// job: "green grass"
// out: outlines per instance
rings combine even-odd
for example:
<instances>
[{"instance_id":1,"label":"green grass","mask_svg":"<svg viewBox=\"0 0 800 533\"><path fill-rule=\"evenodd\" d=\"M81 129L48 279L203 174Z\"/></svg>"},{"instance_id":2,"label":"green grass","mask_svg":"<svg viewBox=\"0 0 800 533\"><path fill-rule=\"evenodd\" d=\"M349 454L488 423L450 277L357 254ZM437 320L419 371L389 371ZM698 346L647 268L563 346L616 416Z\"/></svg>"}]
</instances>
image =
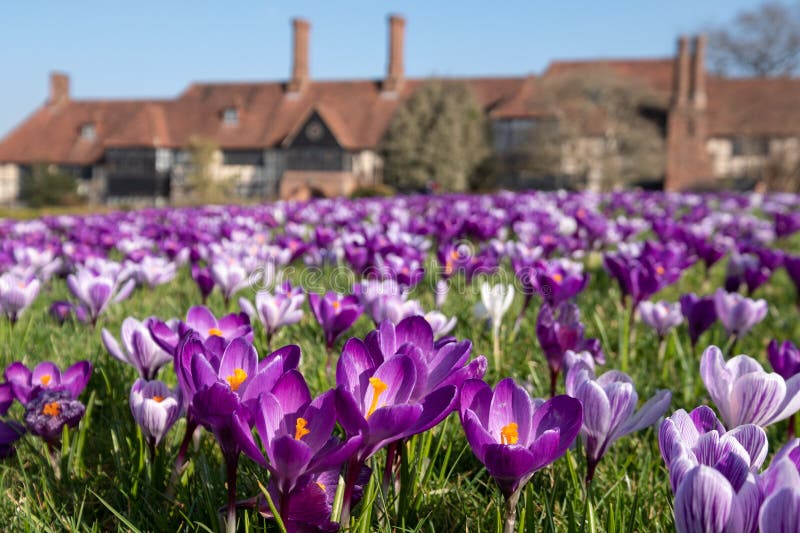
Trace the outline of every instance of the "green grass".
<instances>
[{"instance_id":1,"label":"green grass","mask_svg":"<svg viewBox=\"0 0 800 533\"><path fill-rule=\"evenodd\" d=\"M141 289L102 318L97 330L70 322L59 328L46 314L50 301L68 298L65 282L55 279L13 329L4 320L0 325L0 357L4 366L18 359L30 366L48 358L63 366L85 358L94 364L94 374L82 398L88 410L80 426L64 435L57 473L40 440L28 435L19 442L17 454L0 463L0 523L5 531L217 531L220 527L219 509L225 502L224 464L211 434L203 433L196 448L190 447L190 463L171 496L166 489L184 428L181 420L160 446L155 461L148 461L146 446L130 414L128 396L136 371L110 358L102 345L99 328L106 327L117 337L124 317L180 317L200 299L185 268L174 282L151 291ZM594 506L586 507L582 480L585 466L580 445L550 467L536 474L521 497L518 509L520 531L672 531L671 494L653 428L617 441L601 462L593 483ZM405 443L399 491L381 495L380 484L384 453L372 459L373 477L361 504L354 509L355 531L496 531L501 521L502 500L490 477L470 451L455 414L438 427ZM673 390L672 410L711 403L699 376L699 353L691 353L685 328L681 326L669 343L662 366L657 363L657 337L640 323L635 325L629 368L643 402L659 387ZM502 342L504 368L490 368L486 380L492 384L508 374L526 385L537 396L546 397L549 386L548 370L535 337L535 304L515 338L508 335L522 300L520 295L506 316ZM602 338L608 369L619 368L620 297L617 287L601 269L596 256L586 260L592 279L579 301L588 336ZM751 354L767 366L764 349L771 338L798 340L800 333L794 290L783 270L754 295L770 302L769 316L741 341L736 352ZM325 350L322 333L308 310L302 322L278 332L272 346L296 343L303 349L302 370L315 395L331 387L324 373ZM478 295L478 280L463 294L451 292L443 312L459 317L454 335L474 341L473 355L486 354L491 362L491 332L471 317ZM674 300L685 291L708 293L722 281L724 266L719 264L710 273L711 281L705 284L699 267L689 271L679 283L656 296ZM255 496L267 479L266 472L244 457L239 472L239 499ZM277 531L275 524L250 511L239 511L239 531ZM786 422L767 429L773 452L785 441ZM701 338L700 347L726 341L719 323ZM414 294L429 309L433 303L432 283L427 279ZM368 318L363 316L348 335L363 337L372 327ZM208 303L216 314L239 309L232 302L226 310L218 293ZM175 383L172 368L163 369L160 378ZM264 347L259 324L256 328L256 345L261 354ZM22 409L17 403L9 416L21 420ZM329 285L333 274L325 273L320 283Z\"/></svg>"}]
</instances>

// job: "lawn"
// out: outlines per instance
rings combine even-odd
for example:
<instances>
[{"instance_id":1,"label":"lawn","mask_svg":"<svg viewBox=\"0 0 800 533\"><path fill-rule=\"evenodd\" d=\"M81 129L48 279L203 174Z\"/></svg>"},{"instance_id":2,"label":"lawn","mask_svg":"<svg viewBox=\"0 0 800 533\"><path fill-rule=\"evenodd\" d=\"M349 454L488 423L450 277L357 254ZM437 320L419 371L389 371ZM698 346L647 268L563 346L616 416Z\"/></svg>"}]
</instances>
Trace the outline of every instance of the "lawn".
<instances>
[{"instance_id":1,"label":"lawn","mask_svg":"<svg viewBox=\"0 0 800 533\"><path fill-rule=\"evenodd\" d=\"M0 462L4 498L0 501L0 521L6 531L214 531L223 527L226 496L226 465L213 433L203 428L189 446L187 466L176 480L172 470L184 435L185 419L179 420L151 455L148 444L132 415L128 397L138 371L110 356L100 336L103 327L118 339L125 317L185 318L188 309L201 301L188 264L179 264L174 280L154 287L140 286L125 300L108 307L95 326L72 319L60 325L48 314L52 301L77 301L59 275L45 282L37 298L13 327L7 319L0 322L0 352L3 367L18 360L30 367L49 359L63 369L82 358L92 362L92 375L80 398L87 410L77 427L65 429L55 448L29 433L16 443L16 453ZM366 461L372 473L352 514L354 531L494 531L503 529L503 498L491 476L470 449L457 410L432 429L401 441L397 466L388 484L382 483L387 453L384 448ZM535 473L523 489L516 510L519 531L674 531L673 495L658 445L658 422L615 441L600 462L588 492L584 479L587 465L580 437L564 456ZM599 339L607 362L596 371L621 370L630 374L642 403L661 389L670 389L673 397L664 417L679 409L691 410L700 405L714 406L699 373L701 350L710 345L725 346L729 339L721 323L715 323L692 349L684 322L667 334L661 355L657 333L637 319L626 337L627 315L619 285L604 269L602 254L619 246L609 240L571 254L589 276L588 286L575 297L587 337ZM450 290L440 312L458 319L451 336L472 341L472 357L487 355L488 367L484 380L492 386L509 375L537 399L550 397L550 371L537 338L536 325L542 298L534 296L517 332L513 323L524 302L508 253L498 254L498 270L470 278L460 271L450 278ZM750 296L768 301L768 315L736 343L735 352L749 354L770 371L765 349L771 339L800 341L796 289L782 267ZM282 328L269 340L272 350L293 343L303 352L299 367L314 397L337 385L325 371L327 352L324 334L306 300L302 321ZM304 259L335 245L319 245L280 268L294 284L313 292L346 291L361 278L342 262L307 265ZM247 505L268 484L269 472L243 455L238 470L238 531L278 531L276 522ZM210 249L241 231L281 236L285 229L269 206L232 209L205 244ZM500 366L495 363L492 329L474 314L482 282L517 284L517 292L499 327ZM712 294L726 279L728 255L706 272L700 261L685 269L678 280L648 299L675 302L685 293ZM422 253L426 274L408 293L426 310L435 309L438 246L455 239L437 225L424 238L434 246ZM241 310L237 298L255 299L255 288L245 286L226 304L219 289L210 294L207 305L216 317ZM376 326L365 313L333 346L334 364L348 338L363 338ZM787 441L787 420L766 426L770 455ZM135 229L155 243L165 243L165 234L139 223L123 230L127 240ZM464 235L471 245L485 249L492 240L516 240L518 235L508 230L485 239ZM269 353L263 324L254 319L254 346L262 358ZM769 246L797 255L800 247L797 234L771 242ZM340 238L358 225L325 220L317 222ZM27 242L7 224L4 231L5 249ZM158 376L173 388L178 382L171 363ZM15 401L5 420L23 420L25 408ZM106 248L111 259L121 261L127 254L113 245ZM387 240L402 239L386 220L383 235ZM413 221L393 211L392 217L407 231ZM440 224L437 214L428 212L424 224ZM564 376L558 376L557 394L565 394ZM655 239L655 233L645 229L637 239ZM578 201L589 209L596 204L578 195ZM507 203L499 203L497 217L503 219ZM374 213L355 221L373 220ZM665 219L680 220L680 212ZM642 215L633 207L631 216Z\"/></svg>"}]
</instances>

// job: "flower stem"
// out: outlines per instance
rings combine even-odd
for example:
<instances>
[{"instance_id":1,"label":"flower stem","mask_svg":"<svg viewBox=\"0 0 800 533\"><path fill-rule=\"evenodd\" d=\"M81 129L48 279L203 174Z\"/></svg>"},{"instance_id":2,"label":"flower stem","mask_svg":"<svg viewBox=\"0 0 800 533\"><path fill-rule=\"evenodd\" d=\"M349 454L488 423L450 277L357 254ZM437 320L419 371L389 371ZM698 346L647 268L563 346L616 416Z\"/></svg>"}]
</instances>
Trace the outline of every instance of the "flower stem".
<instances>
[{"instance_id":1,"label":"flower stem","mask_svg":"<svg viewBox=\"0 0 800 533\"><path fill-rule=\"evenodd\" d=\"M516 524L516 508L522 488L522 485L505 499L504 520L504 524L503 533L514 533Z\"/></svg>"},{"instance_id":2,"label":"flower stem","mask_svg":"<svg viewBox=\"0 0 800 533\"><path fill-rule=\"evenodd\" d=\"M341 529L348 529L350 521L350 516L353 493L357 482L359 473L362 467L362 463L356 459L352 459L347 463L346 480L343 497L342 506L339 523Z\"/></svg>"},{"instance_id":3,"label":"flower stem","mask_svg":"<svg viewBox=\"0 0 800 533\"><path fill-rule=\"evenodd\" d=\"M382 485L382 493L385 499L388 495L388 489L393 477L393 471L397 456L397 452L400 441L394 441L387 446L386 461L383 474Z\"/></svg>"},{"instance_id":4,"label":"flower stem","mask_svg":"<svg viewBox=\"0 0 800 533\"><path fill-rule=\"evenodd\" d=\"M499 373L501 366L501 355L500 346L499 331L499 327L492 327L493 346L493 350L495 366L495 371Z\"/></svg>"},{"instance_id":5,"label":"flower stem","mask_svg":"<svg viewBox=\"0 0 800 533\"><path fill-rule=\"evenodd\" d=\"M174 495L175 490L175 486L184 468L189 444L191 443L193 434L197 427L197 423L192 419L187 417L186 427L184 436L176 458L167 493L170 497Z\"/></svg>"},{"instance_id":6,"label":"flower stem","mask_svg":"<svg viewBox=\"0 0 800 533\"><path fill-rule=\"evenodd\" d=\"M237 453L226 456L227 485L228 497L227 506L226 529L227 533L236 533L236 491L237 471L239 454Z\"/></svg>"},{"instance_id":7,"label":"flower stem","mask_svg":"<svg viewBox=\"0 0 800 533\"><path fill-rule=\"evenodd\" d=\"M559 371L550 367L550 394L553 398L556 394L557 384Z\"/></svg>"}]
</instances>

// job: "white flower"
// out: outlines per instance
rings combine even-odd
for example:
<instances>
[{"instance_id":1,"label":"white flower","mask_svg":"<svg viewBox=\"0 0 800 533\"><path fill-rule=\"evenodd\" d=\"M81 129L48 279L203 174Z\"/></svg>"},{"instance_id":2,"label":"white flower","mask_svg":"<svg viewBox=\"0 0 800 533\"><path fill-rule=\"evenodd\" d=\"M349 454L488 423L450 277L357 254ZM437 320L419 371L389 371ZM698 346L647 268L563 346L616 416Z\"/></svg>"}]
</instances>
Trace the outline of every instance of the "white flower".
<instances>
[{"instance_id":1,"label":"white flower","mask_svg":"<svg viewBox=\"0 0 800 533\"><path fill-rule=\"evenodd\" d=\"M498 284L490 287L488 283L484 282L481 287L481 303L486 314L492 324L493 330L499 330L500 325L503 317L512 304L515 292L513 285L508 285Z\"/></svg>"}]
</instances>

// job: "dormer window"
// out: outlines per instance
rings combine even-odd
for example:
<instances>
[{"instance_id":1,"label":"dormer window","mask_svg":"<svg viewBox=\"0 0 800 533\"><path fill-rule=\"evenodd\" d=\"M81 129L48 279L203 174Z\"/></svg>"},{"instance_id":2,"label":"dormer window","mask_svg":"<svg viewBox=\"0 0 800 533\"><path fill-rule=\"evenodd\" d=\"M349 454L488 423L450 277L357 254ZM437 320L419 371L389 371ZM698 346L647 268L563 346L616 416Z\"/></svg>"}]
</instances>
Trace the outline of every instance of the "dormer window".
<instances>
[{"instance_id":1,"label":"dormer window","mask_svg":"<svg viewBox=\"0 0 800 533\"><path fill-rule=\"evenodd\" d=\"M237 107L225 107L222 112L222 121L223 125L230 126L234 126L238 125L239 121L239 115Z\"/></svg>"},{"instance_id":2,"label":"dormer window","mask_svg":"<svg viewBox=\"0 0 800 533\"><path fill-rule=\"evenodd\" d=\"M94 141L96 137L96 129L94 123L85 123L81 125L79 132L80 138L87 141Z\"/></svg>"}]
</instances>

